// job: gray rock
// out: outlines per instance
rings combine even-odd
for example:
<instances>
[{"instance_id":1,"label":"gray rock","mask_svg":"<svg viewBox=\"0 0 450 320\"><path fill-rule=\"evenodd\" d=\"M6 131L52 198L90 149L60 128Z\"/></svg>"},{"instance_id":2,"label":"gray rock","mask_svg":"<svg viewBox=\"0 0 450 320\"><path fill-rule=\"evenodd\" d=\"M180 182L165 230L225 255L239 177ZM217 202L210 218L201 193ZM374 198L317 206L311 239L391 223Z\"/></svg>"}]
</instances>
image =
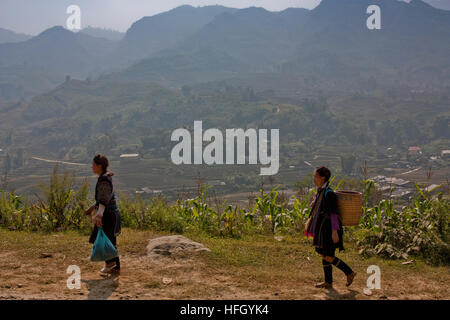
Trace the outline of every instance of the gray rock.
<instances>
[{"instance_id":1,"label":"gray rock","mask_svg":"<svg viewBox=\"0 0 450 320\"><path fill-rule=\"evenodd\" d=\"M200 243L195 242L183 236L179 235L174 235L172 236L167 236L159 237L154 239L150 239L146 249L147 251L147 255L153 258L167 257L176 255L180 255L204 251L209 251L211 250Z\"/></svg>"}]
</instances>

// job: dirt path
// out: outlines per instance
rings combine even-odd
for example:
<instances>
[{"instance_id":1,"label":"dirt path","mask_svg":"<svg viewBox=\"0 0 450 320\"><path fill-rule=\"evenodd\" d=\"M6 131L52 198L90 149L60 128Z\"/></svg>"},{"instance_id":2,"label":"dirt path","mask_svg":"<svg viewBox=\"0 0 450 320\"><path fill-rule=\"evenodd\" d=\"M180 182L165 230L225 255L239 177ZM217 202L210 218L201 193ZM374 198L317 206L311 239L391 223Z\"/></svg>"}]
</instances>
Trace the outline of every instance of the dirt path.
<instances>
[{"instance_id":1,"label":"dirt path","mask_svg":"<svg viewBox=\"0 0 450 320\"><path fill-rule=\"evenodd\" d=\"M312 254L309 246L304 246L295 239L279 242L270 237L246 240L199 238L213 251L193 254L188 257L151 260L145 255L145 247L148 239L160 236L151 232L134 231L126 229L119 242L122 270L120 275L103 276L99 274L102 264L89 262L90 246L87 242L87 237L74 234L63 234L41 235L0 230L0 299L450 299L448 285L450 278L449 267L433 268L420 263L404 266L399 261L363 260L351 252L340 257L349 262L359 274L350 288L345 287L345 277L338 270L334 271L335 289L330 291L314 288L314 283L322 278L320 259ZM366 267L374 263L379 264L382 271L382 289L374 291L371 297L363 293L367 280ZM66 269L71 265L78 265L81 270L81 289L68 290Z\"/></svg>"}]
</instances>

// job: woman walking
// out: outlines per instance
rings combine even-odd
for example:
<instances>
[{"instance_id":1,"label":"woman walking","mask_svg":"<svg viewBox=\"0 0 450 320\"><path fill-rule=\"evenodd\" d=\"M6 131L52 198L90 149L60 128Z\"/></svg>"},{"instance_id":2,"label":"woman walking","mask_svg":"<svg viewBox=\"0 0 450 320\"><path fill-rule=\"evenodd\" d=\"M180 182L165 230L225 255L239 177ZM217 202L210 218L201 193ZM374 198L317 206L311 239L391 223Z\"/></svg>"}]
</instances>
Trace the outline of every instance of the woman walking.
<instances>
[{"instance_id":1,"label":"woman walking","mask_svg":"<svg viewBox=\"0 0 450 320\"><path fill-rule=\"evenodd\" d=\"M92 219L95 224L94 228L89 240L90 243L94 243L96 239L98 230L101 227L108 238L116 248L116 237L120 234L121 230L120 212L119 211L116 203L112 180L113 173L108 171L109 162L106 156L102 154L98 154L93 158L92 165L93 172L99 176L97 182L95 190L95 198L96 202L85 212L87 215L93 213ZM119 256L111 260L105 261L105 265L101 272L104 273L120 272L120 261Z\"/></svg>"},{"instance_id":2,"label":"woman walking","mask_svg":"<svg viewBox=\"0 0 450 320\"><path fill-rule=\"evenodd\" d=\"M311 212L305 228L305 234L309 237L313 237L313 244L317 253L321 254L325 280L326 281L316 284L316 288L331 288L333 280L332 271L332 264L345 273L347 280L346 286L350 286L356 274L347 264L335 256L335 250L339 247L339 251L344 250L343 243L343 232L342 223L338 214L337 201L337 197L335 193L329 186L329 180L331 176L331 171L327 168L322 166L316 168L314 172L314 185L318 188L316 196L311 205Z\"/></svg>"}]
</instances>

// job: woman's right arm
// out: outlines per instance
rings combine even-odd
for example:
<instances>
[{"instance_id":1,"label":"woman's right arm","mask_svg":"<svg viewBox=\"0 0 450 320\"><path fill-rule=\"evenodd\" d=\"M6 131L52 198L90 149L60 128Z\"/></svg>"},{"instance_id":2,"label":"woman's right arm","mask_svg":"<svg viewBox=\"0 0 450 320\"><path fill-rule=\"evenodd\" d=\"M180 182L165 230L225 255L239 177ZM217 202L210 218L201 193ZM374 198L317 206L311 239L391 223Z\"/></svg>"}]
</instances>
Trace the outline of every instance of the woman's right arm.
<instances>
[{"instance_id":1,"label":"woman's right arm","mask_svg":"<svg viewBox=\"0 0 450 320\"><path fill-rule=\"evenodd\" d=\"M85 212L84 211L85 215L91 215L96 205L96 203L92 204Z\"/></svg>"}]
</instances>

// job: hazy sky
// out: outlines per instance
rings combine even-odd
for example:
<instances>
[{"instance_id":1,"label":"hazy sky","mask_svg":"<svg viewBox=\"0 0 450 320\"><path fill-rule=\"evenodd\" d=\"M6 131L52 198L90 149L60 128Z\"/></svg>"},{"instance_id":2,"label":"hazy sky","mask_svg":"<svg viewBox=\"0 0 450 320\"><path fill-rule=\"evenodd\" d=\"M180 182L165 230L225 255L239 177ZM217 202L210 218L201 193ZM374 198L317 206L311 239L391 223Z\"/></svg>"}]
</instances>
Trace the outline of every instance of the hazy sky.
<instances>
[{"instance_id":1,"label":"hazy sky","mask_svg":"<svg viewBox=\"0 0 450 320\"><path fill-rule=\"evenodd\" d=\"M169 10L180 5L187 4L194 6L219 5L236 8L244 8L252 6L263 7L271 11L279 11L289 7L302 7L311 9L319 4L321 0L206 0L83 0L0 0L0 27L23 33L35 35L50 27L57 25L64 25L69 15L65 11L70 4L77 4L81 9L81 18L82 28L90 25L96 27L110 28L125 32L133 23L144 16L149 16Z\"/></svg>"}]
</instances>

